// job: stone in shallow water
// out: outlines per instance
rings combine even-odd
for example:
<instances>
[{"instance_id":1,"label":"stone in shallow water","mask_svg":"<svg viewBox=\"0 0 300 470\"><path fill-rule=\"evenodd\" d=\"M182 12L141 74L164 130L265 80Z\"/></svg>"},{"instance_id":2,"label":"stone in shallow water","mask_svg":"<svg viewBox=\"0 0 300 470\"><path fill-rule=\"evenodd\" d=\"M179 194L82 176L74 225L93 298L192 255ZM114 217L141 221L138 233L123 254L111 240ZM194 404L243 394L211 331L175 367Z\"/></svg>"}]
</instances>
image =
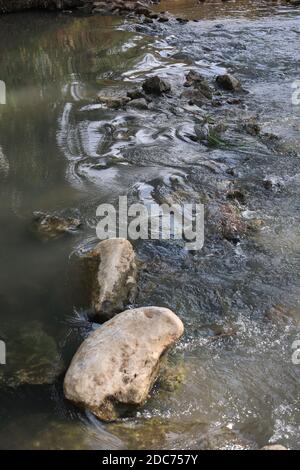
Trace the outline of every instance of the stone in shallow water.
<instances>
[{"instance_id":1,"label":"stone in shallow water","mask_svg":"<svg viewBox=\"0 0 300 470\"><path fill-rule=\"evenodd\" d=\"M173 392L177 390L182 384L184 380L186 373L186 369L183 360L172 360L166 355L161 362L158 379L159 388L164 391L169 392Z\"/></svg>"},{"instance_id":2,"label":"stone in shallow water","mask_svg":"<svg viewBox=\"0 0 300 470\"><path fill-rule=\"evenodd\" d=\"M145 80L142 86L143 90L147 93L157 95L161 95L170 91L172 89L171 88L170 84L159 77L157 76L153 76Z\"/></svg>"},{"instance_id":3,"label":"stone in shallow water","mask_svg":"<svg viewBox=\"0 0 300 470\"><path fill-rule=\"evenodd\" d=\"M82 223L78 218L58 216L58 215L47 214L43 212L36 211L33 215L34 217L33 222L33 226L36 231L41 238L45 240L57 237L66 233L73 233L81 227Z\"/></svg>"},{"instance_id":4,"label":"stone in shallow water","mask_svg":"<svg viewBox=\"0 0 300 470\"><path fill-rule=\"evenodd\" d=\"M0 368L0 386L10 387L14 388L23 384L34 385L52 384L62 372L64 368L64 364L58 351L56 341L44 331L41 324L36 321L20 327L6 329L3 338L6 344L6 365Z\"/></svg>"},{"instance_id":5,"label":"stone in shallow water","mask_svg":"<svg viewBox=\"0 0 300 470\"><path fill-rule=\"evenodd\" d=\"M100 320L105 320L112 317L125 308L128 302L133 301L136 293L136 281L137 271L135 254L131 243L125 239L119 238L105 240L99 243L88 255L91 262L92 278L92 297L91 302L92 306L93 318Z\"/></svg>"},{"instance_id":6,"label":"stone in shallow water","mask_svg":"<svg viewBox=\"0 0 300 470\"><path fill-rule=\"evenodd\" d=\"M131 100L129 104L128 105L129 108L133 108L142 110L146 110L148 109L148 105L147 101L143 98L139 98L141 99L135 99Z\"/></svg>"},{"instance_id":7,"label":"stone in shallow water","mask_svg":"<svg viewBox=\"0 0 300 470\"><path fill-rule=\"evenodd\" d=\"M116 109L122 108L124 106L130 101L130 98L124 95L98 95L97 97L97 101L109 108Z\"/></svg>"},{"instance_id":8,"label":"stone in shallow water","mask_svg":"<svg viewBox=\"0 0 300 470\"><path fill-rule=\"evenodd\" d=\"M219 86L225 90L230 91L237 91L241 90L241 86L240 82L237 78L230 74L223 74L225 75L220 75L216 77L216 81Z\"/></svg>"},{"instance_id":9,"label":"stone in shallow water","mask_svg":"<svg viewBox=\"0 0 300 470\"><path fill-rule=\"evenodd\" d=\"M67 372L64 383L64 390L66 398L76 404L87 408L99 418L108 421L114 420L119 416L120 405L140 405L144 403L157 376L161 356L183 333L184 328L180 319L170 309L155 307L144 307L123 312L113 318L88 336L76 353Z\"/></svg>"}]
</instances>

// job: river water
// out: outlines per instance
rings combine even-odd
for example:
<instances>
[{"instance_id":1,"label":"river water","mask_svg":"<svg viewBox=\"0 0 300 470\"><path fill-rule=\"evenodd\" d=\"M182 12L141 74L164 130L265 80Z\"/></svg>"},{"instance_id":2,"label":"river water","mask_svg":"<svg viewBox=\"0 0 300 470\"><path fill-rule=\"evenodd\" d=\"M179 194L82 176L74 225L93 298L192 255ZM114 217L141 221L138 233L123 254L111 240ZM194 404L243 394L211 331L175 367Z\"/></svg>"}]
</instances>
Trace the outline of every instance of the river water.
<instances>
[{"instance_id":1,"label":"river water","mask_svg":"<svg viewBox=\"0 0 300 470\"><path fill-rule=\"evenodd\" d=\"M275 2L242 1L198 4L195 0L165 1L158 8L199 21L139 24L110 17L85 17L67 14L26 13L0 17L0 79L6 83L6 105L0 105L0 340L6 341L7 365L0 365L0 448L101 449L153 448L184 449L252 449L277 442L295 450L300 448L300 412L299 395L300 365L292 363L293 341L300 339L299 266L299 195L300 110L291 85L300 78L300 9ZM62 391L63 371L91 326L79 287L82 282L71 267L77 252L95 244L96 207L103 202L116 203L118 195L128 195L133 201L165 200L180 194L208 204L205 246L201 251L188 253L180 243L163 241L134 243L140 263L139 293L135 305L161 305L173 309L185 323L185 334L170 356L179 385L170 391L156 385L146 405L115 423L105 424L65 402ZM228 70L237 75L247 93L232 101L203 111L227 123L226 144L204 145L193 138L195 122L203 110L180 101L184 77L191 68L200 72L212 82L216 74ZM153 73L169 79L174 93L156 101L146 110L129 109L111 110L100 105L96 95L131 87ZM238 189L243 197L234 202L244 220L262 219L262 228L234 243L220 236L209 214L227 200L228 188ZM29 226L34 210L81 217L84 228L72 236L46 241L37 238ZM254 115L262 129L259 135L248 134L240 123ZM61 372L52 380L51 366ZM275 183L266 189L264 177Z\"/></svg>"}]
</instances>

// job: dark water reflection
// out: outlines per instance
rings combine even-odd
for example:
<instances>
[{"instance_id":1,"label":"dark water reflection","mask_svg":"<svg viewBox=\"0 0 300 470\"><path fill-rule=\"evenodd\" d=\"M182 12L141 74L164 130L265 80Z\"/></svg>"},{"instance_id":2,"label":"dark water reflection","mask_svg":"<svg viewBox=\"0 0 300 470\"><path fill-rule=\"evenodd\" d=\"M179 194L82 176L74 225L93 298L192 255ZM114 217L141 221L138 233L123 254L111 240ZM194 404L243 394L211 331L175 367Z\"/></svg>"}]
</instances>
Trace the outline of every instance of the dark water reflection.
<instances>
[{"instance_id":1,"label":"dark water reflection","mask_svg":"<svg viewBox=\"0 0 300 470\"><path fill-rule=\"evenodd\" d=\"M76 280L70 267L73 251L95 241L95 209L100 202L115 202L119 195L127 194L134 200L161 196L173 177L184 182L185 189L209 199L221 199L229 179L226 169L235 167L238 181L247 192L246 216L257 215L266 219L267 227L260 235L237 246L217 241L210 233L203 252L188 256L180 245L137 243L136 250L145 267L141 273L138 305L153 304L165 305L175 310L185 322L186 334L174 354L174 359L185 363L185 379L181 387L172 394L155 389L147 405L126 421L104 426L91 416L80 412L65 402L62 395L62 375L54 384L24 385L9 390L3 383L0 368L0 448L17 448L255 448L270 442L280 442L292 448L299 448L299 367L291 363L291 345L299 330L293 322L275 324L265 321L264 313L273 305L283 304L299 321L299 126L299 110L290 105L290 83L299 77L299 15L296 10L264 2L217 2L200 5L191 0L173 2L164 0L161 8L203 19L199 23L159 25L154 38L152 27L117 29L120 20L108 17L81 18L66 15L24 14L0 18L0 77L7 85L7 105L0 108L0 338L6 338L8 350L11 342L11 327L22 338L21 326L41 324L36 330L36 343L41 336L40 329L57 343L57 349L65 365L90 327L78 297ZM225 149L204 148L186 138L193 128L193 116L171 99L171 108L163 101L147 112L103 109L96 97L105 89L125 89L155 71L171 81L175 94L192 64L209 77L228 66L237 73L250 93L246 98L246 107L223 113L235 126L248 112L258 112L266 130L281 135L281 149L243 134L243 146ZM34 210L55 211L82 217L84 228L79 234L46 243L36 239L28 226ZM261 183L263 176L269 174L284 178L286 190L267 194ZM215 327L234 328L238 334L225 340L210 341L211 332ZM14 357L21 370L30 353L21 340Z\"/></svg>"}]
</instances>

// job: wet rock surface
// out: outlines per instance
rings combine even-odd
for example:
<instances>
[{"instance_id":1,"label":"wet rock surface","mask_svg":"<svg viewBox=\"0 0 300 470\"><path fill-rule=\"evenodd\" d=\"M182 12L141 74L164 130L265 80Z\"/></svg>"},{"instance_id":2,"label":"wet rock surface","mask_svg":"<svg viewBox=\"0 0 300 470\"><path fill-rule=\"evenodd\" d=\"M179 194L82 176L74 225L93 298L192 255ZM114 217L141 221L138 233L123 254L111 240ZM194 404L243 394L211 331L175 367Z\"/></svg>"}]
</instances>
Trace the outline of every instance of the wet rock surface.
<instances>
[{"instance_id":1,"label":"wet rock surface","mask_svg":"<svg viewBox=\"0 0 300 470\"><path fill-rule=\"evenodd\" d=\"M171 87L169 83L162 79L158 76L154 76L149 78L145 80L142 86L143 89L145 93L150 94L156 95L158 96L171 91Z\"/></svg>"},{"instance_id":2,"label":"wet rock surface","mask_svg":"<svg viewBox=\"0 0 300 470\"><path fill-rule=\"evenodd\" d=\"M171 358L167 356L162 359L160 366L158 378L158 387L164 391L169 392L173 392L177 390L182 384L186 376L186 370L183 359L177 358Z\"/></svg>"},{"instance_id":3,"label":"wet rock surface","mask_svg":"<svg viewBox=\"0 0 300 470\"><path fill-rule=\"evenodd\" d=\"M43 212L36 211L33 215L33 220L32 227L36 234L37 233L40 238L46 240L52 239L68 233L69 234L74 233L79 230L82 225L81 219L70 217L65 217L57 215L47 214Z\"/></svg>"},{"instance_id":4,"label":"wet rock surface","mask_svg":"<svg viewBox=\"0 0 300 470\"><path fill-rule=\"evenodd\" d=\"M240 91L241 89L241 85L239 80L234 76L230 74L223 74L225 75L221 75L217 76L216 81L219 86L225 90L230 91Z\"/></svg>"},{"instance_id":5,"label":"wet rock surface","mask_svg":"<svg viewBox=\"0 0 300 470\"><path fill-rule=\"evenodd\" d=\"M6 341L6 365L0 369L0 387L16 388L22 385L49 385L54 383L64 370L64 365L56 342L43 328L42 324L37 321L35 322L29 322L28 325L5 328L3 332L3 325L1 325L1 338Z\"/></svg>"},{"instance_id":6,"label":"wet rock surface","mask_svg":"<svg viewBox=\"0 0 300 470\"><path fill-rule=\"evenodd\" d=\"M160 357L183 333L183 324L174 313L167 309L156 307L145 307L123 312L90 334L76 353L67 372L64 383L64 390L66 398L78 405L86 407L102 420L110 421L116 419L118 415L118 405L142 405L146 399L158 372Z\"/></svg>"},{"instance_id":7,"label":"wet rock surface","mask_svg":"<svg viewBox=\"0 0 300 470\"><path fill-rule=\"evenodd\" d=\"M105 321L124 309L126 305L134 300L136 294L137 284L137 266L135 254L132 246L130 242L124 239L109 239L101 242L90 252L86 255L91 267L93 279L90 287L92 291L91 299L92 317L99 321Z\"/></svg>"}]
</instances>

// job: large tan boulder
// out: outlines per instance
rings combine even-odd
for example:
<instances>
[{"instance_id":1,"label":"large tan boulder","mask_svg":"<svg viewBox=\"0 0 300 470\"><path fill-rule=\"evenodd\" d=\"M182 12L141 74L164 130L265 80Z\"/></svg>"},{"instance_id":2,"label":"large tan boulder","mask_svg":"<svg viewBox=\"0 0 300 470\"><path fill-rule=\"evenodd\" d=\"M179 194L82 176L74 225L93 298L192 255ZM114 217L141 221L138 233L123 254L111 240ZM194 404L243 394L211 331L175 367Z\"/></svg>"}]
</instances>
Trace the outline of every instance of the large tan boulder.
<instances>
[{"instance_id":1,"label":"large tan boulder","mask_svg":"<svg viewBox=\"0 0 300 470\"><path fill-rule=\"evenodd\" d=\"M96 270L93 281L91 298L92 310L96 320L103 321L113 317L117 313L122 311L128 303L133 301L136 293L136 281L137 271L135 254L132 245L128 240L120 238L121 239L110 239L100 242L92 252L92 256L96 261Z\"/></svg>"},{"instance_id":2,"label":"large tan boulder","mask_svg":"<svg viewBox=\"0 0 300 470\"><path fill-rule=\"evenodd\" d=\"M102 420L111 421L118 417L121 405L141 405L146 399L158 373L160 360L163 353L183 334L184 328L180 319L170 309L155 307L143 307L122 312L90 334L75 354L64 380L64 391L66 398L78 405L88 409Z\"/></svg>"}]
</instances>

